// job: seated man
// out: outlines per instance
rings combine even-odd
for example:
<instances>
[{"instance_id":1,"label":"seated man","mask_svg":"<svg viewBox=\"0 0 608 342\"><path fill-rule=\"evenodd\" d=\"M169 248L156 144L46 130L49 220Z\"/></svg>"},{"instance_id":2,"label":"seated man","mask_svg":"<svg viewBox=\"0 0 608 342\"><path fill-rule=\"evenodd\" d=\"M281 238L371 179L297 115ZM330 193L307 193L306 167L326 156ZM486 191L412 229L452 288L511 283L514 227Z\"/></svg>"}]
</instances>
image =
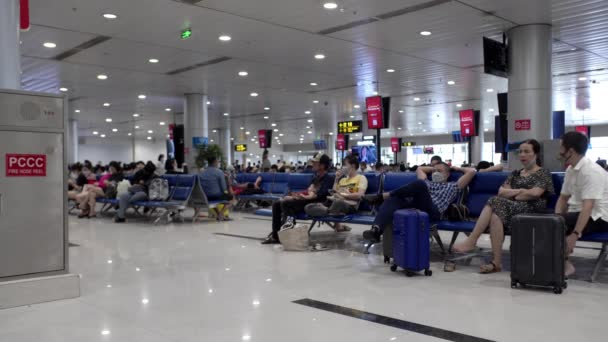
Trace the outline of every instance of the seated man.
<instances>
[{"instance_id":1,"label":"seated man","mask_svg":"<svg viewBox=\"0 0 608 342\"><path fill-rule=\"evenodd\" d=\"M584 234L603 232L608 232L608 177L603 169L589 158L585 157L588 146L588 138L580 132L568 132L561 138L560 158L565 164L570 165L566 171L564 183L554 212L565 217L567 228L567 246L568 254L572 253L578 239ZM573 265L567 260L566 265L566 276L570 275L576 271Z\"/></svg>"},{"instance_id":2,"label":"seated man","mask_svg":"<svg viewBox=\"0 0 608 342\"><path fill-rule=\"evenodd\" d=\"M439 163L442 163L443 161L441 157L437 155L436 155L432 157L430 163L431 166L434 166Z\"/></svg>"},{"instance_id":3,"label":"seated man","mask_svg":"<svg viewBox=\"0 0 608 342\"><path fill-rule=\"evenodd\" d=\"M392 223L394 212L400 209L409 208L414 208L425 212L429 214L431 221L439 220L441 216L454 201L457 200L460 191L466 187L474 177L476 170L471 168L464 169L456 167L452 168L455 171L459 171L464 173L462 177L456 182L447 182L450 175L450 167L446 164L442 162L438 162L434 166L418 167L416 171L418 180L395 190L378 195L372 195L364 196L364 198L372 203L376 203L383 202L378 211L371 229L364 232L363 237L373 243L379 242L384 230L386 226ZM427 179L427 172L432 172L432 182Z\"/></svg>"},{"instance_id":4,"label":"seated man","mask_svg":"<svg viewBox=\"0 0 608 342\"><path fill-rule=\"evenodd\" d=\"M329 157L322 153L318 153L311 161L312 170L316 173L311 184L318 184L318 189L315 194L306 196L298 193L292 194L288 198L284 198L274 203L272 207L272 231L268 237L262 244L279 244L278 233L288 216L294 216L299 213L303 213L306 205L312 203L325 201L333 184L333 177L329 176L327 172L331 165L331 161Z\"/></svg>"},{"instance_id":5,"label":"seated man","mask_svg":"<svg viewBox=\"0 0 608 342\"><path fill-rule=\"evenodd\" d=\"M200 178L201 186L209 201L230 201L234 198L229 192L224 173L218 168L219 162L216 157L210 157L208 160L208 167L201 173ZM221 211L214 209L217 215L217 220L227 220L223 213L228 211L231 205L228 202Z\"/></svg>"}]
</instances>

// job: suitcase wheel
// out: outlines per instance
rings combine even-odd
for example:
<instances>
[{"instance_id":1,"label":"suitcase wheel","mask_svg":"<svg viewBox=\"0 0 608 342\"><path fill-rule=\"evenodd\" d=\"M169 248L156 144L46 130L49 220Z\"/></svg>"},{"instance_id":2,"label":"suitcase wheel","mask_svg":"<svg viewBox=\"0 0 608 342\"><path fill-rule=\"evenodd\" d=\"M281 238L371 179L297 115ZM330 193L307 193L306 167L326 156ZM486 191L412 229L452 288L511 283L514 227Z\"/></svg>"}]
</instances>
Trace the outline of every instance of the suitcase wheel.
<instances>
[{"instance_id":1,"label":"suitcase wheel","mask_svg":"<svg viewBox=\"0 0 608 342\"><path fill-rule=\"evenodd\" d=\"M562 294L563 290L562 287L554 287L553 290L554 293L557 294Z\"/></svg>"},{"instance_id":2,"label":"suitcase wheel","mask_svg":"<svg viewBox=\"0 0 608 342\"><path fill-rule=\"evenodd\" d=\"M413 277L415 274L415 272L408 270L406 270L405 273L406 277Z\"/></svg>"},{"instance_id":3,"label":"suitcase wheel","mask_svg":"<svg viewBox=\"0 0 608 342\"><path fill-rule=\"evenodd\" d=\"M384 262L385 264L389 264L390 262L390 257L388 256L384 256Z\"/></svg>"},{"instance_id":4,"label":"suitcase wheel","mask_svg":"<svg viewBox=\"0 0 608 342\"><path fill-rule=\"evenodd\" d=\"M432 276L432 271L430 269L426 269L424 272L424 275L427 276Z\"/></svg>"},{"instance_id":5,"label":"suitcase wheel","mask_svg":"<svg viewBox=\"0 0 608 342\"><path fill-rule=\"evenodd\" d=\"M397 270L397 265L394 264L390 266L390 269L392 272L396 272Z\"/></svg>"}]
</instances>

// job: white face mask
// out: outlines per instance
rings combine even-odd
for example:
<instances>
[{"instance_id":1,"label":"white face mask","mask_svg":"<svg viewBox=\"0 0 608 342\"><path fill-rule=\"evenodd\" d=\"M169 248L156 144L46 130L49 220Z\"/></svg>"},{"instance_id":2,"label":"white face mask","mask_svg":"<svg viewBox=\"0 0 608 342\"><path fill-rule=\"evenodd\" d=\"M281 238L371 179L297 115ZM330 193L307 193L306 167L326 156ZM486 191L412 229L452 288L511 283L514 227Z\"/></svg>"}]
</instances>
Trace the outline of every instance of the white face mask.
<instances>
[{"instance_id":1,"label":"white face mask","mask_svg":"<svg viewBox=\"0 0 608 342\"><path fill-rule=\"evenodd\" d=\"M438 182L438 183L446 181L445 180L445 176L440 172L433 172L432 175L432 181L434 182Z\"/></svg>"}]
</instances>

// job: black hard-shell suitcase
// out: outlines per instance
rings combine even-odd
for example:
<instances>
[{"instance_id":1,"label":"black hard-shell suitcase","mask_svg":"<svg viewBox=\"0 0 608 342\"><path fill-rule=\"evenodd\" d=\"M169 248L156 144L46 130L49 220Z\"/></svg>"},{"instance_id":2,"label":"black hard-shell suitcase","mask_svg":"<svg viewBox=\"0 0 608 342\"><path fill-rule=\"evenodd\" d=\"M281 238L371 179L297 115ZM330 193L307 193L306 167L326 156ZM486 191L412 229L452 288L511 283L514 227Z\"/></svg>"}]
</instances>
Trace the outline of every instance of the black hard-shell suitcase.
<instances>
[{"instance_id":1,"label":"black hard-shell suitcase","mask_svg":"<svg viewBox=\"0 0 608 342\"><path fill-rule=\"evenodd\" d=\"M511 252L511 287L515 289L518 285L525 286L551 287L556 294L560 294L567 286L564 272L565 256L565 236L566 226L562 216L548 214L525 214L515 216L512 221Z\"/></svg>"}]
</instances>

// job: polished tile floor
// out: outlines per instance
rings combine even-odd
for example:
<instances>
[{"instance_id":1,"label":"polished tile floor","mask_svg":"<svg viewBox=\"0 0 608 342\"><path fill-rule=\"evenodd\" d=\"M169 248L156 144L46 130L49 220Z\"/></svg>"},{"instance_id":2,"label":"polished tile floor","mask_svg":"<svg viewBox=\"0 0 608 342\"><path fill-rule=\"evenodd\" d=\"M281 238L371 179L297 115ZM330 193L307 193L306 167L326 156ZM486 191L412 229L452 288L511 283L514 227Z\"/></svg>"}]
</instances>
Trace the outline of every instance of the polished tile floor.
<instances>
[{"instance_id":1,"label":"polished tile floor","mask_svg":"<svg viewBox=\"0 0 608 342\"><path fill-rule=\"evenodd\" d=\"M359 235L366 227L353 225L353 232L336 234L324 229L315 234L315 239L336 248L317 252L283 252L279 246L261 246L258 240L214 234L219 233L258 237L267 235L270 221L238 213L234 221L225 223L210 222L174 224L155 226L139 221L116 225L108 217L82 221L70 216L70 240L80 246L70 248L71 272L82 274L82 296L77 299L35 305L0 311L0 342L83 341L219 341L282 341L440 341L434 337L293 303L306 298L485 339L499 341L565 341L604 340L608 303L608 284L605 274L597 284L573 279L564 294L533 290L511 290L508 272L483 276L476 273L475 261L469 266L461 264L455 273L443 273L441 261L432 262L433 276L406 278L403 274L390 272L377 254L379 250L374 246L371 255L363 255ZM583 252L577 260L588 265L594 261Z\"/></svg>"}]
</instances>

